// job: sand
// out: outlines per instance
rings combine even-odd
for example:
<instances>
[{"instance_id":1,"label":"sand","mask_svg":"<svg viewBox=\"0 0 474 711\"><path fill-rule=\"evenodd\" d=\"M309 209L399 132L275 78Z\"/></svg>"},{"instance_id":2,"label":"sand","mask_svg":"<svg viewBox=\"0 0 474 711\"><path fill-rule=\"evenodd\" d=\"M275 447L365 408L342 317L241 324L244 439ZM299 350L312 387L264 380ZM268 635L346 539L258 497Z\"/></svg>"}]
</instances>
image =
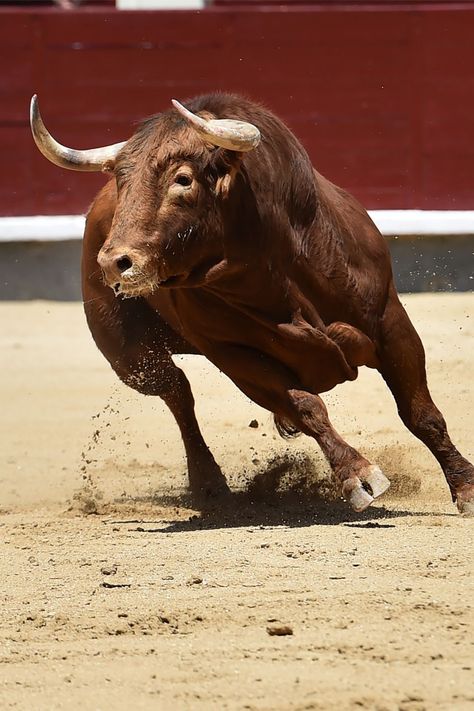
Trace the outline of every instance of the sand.
<instances>
[{"instance_id":1,"label":"sand","mask_svg":"<svg viewBox=\"0 0 474 711\"><path fill-rule=\"evenodd\" d=\"M246 399L226 377L200 357L177 357L191 380L203 433L235 492L228 503L201 512L193 508L185 489L185 459L176 425L160 401L138 395L120 384L93 344L78 303L0 303L1 466L0 471L0 709L68 709L188 709L315 710L375 709L381 711L474 709L473 520L456 514L440 470L429 452L402 427L390 394L378 374L363 368L357 381L340 387L325 397L334 425L347 440L384 469L393 482L392 491L364 514L354 514L332 496L327 464L314 443L302 437L289 443L278 438L270 415ZM463 453L473 460L472 415L474 408L474 294L410 295L403 299L425 343L432 395L446 417L452 437Z\"/></svg>"}]
</instances>

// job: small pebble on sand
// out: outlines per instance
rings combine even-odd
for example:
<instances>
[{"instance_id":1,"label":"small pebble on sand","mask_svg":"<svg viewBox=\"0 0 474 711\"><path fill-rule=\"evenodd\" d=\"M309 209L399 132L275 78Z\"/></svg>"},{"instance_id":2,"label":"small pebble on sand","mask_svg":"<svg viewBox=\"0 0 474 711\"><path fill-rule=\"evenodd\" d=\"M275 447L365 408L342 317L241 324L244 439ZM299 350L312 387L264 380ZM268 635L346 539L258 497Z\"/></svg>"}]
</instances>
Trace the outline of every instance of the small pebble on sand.
<instances>
[{"instance_id":1,"label":"small pebble on sand","mask_svg":"<svg viewBox=\"0 0 474 711\"><path fill-rule=\"evenodd\" d=\"M278 624L272 624L267 626L267 633L271 636L284 636L293 635L293 631L292 627L288 625Z\"/></svg>"}]
</instances>

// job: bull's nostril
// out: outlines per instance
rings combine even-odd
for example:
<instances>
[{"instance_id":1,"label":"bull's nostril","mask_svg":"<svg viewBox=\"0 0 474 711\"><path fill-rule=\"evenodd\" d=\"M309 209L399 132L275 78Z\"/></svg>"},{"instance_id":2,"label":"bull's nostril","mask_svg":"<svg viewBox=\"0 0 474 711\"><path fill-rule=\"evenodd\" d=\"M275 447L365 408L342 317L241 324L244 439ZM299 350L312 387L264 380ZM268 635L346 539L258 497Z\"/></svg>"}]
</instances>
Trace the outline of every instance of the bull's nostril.
<instances>
[{"instance_id":1,"label":"bull's nostril","mask_svg":"<svg viewBox=\"0 0 474 711\"><path fill-rule=\"evenodd\" d=\"M116 260L116 264L121 274L127 270L132 267L132 261L125 255Z\"/></svg>"}]
</instances>

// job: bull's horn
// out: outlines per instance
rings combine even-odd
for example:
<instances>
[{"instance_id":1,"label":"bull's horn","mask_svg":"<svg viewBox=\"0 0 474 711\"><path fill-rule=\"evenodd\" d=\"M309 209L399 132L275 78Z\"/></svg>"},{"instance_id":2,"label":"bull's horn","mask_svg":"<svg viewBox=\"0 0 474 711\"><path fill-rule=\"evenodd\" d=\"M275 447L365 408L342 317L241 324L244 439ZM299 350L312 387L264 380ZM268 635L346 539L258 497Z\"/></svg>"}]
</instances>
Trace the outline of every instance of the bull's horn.
<instances>
[{"instance_id":1,"label":"bull's horn","mask_svg":"<svg viewBox=\"0 0 474 711\"><path fill-rule=\"evenodd\" d=\"M99 148L84 150L76 150L61 145L50 135L43 122L40 114L37 97L35 94L31 99L30 114L30 125L34 140L39 150L46 158L57 166L71 170L92 172L112 170L117 154L127 143L123 142Z\"/></svg>"},{"instance_id":2,"label":"bull's horn","mask_svg":"<svg viewBox=\"0 0 474 711\"><path fill-rule=\"evenodd\" d=\"M172 99L172 104L178 111L195 129L202 137L214 145L235 151L244 152L254 149L259 143L261 139L261 135L259 129L250 123L229 119L214 119L206 120L191 112L176 100Z\"/></svg>"}]
</instances>

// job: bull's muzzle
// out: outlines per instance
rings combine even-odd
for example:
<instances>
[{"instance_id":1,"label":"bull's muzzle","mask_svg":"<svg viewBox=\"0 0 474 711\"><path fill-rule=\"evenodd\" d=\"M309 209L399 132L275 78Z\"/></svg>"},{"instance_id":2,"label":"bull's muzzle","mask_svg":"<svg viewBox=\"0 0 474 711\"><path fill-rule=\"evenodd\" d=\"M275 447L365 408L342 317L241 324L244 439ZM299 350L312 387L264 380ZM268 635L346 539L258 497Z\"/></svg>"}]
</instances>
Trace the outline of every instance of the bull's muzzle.
<instances>
[{"instance_id":1,"label":"bull's muzzle","mask_svg":"<svg viewBox=\"0 0 474 711\"><path fill-rule=\"evenodd\" d=\"M139 292L145 290L145 282L149 288L149 279L145 274L141 261L138 256L120 251L104 249L99 252L97 260L100 267L103 273L104 282L113 289L116 294L126 294L135 295Z\"/></svg>"}]
</instances>

